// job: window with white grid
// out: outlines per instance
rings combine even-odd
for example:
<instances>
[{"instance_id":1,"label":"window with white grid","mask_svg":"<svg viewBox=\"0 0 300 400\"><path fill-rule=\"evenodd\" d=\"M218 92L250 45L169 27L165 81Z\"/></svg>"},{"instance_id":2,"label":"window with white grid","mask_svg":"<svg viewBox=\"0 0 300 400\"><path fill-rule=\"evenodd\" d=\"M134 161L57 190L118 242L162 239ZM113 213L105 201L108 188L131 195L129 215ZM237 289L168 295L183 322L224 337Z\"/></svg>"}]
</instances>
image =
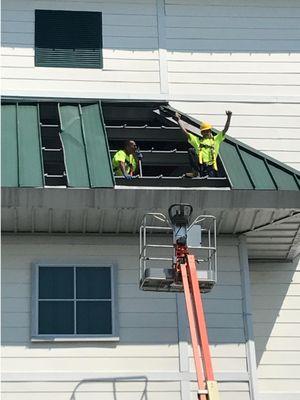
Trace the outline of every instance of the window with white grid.
<instances>
[{"instance_id":1,"label":"window with white grid","mask_svg":"<svg viewBox=\"0 0 300 400\"><path fill-rule=\"evenodd\" d=\"M50 338L56 339L71 338L116 338L115 303L115 287L114 266L64 265L36 265L35 269L33 301L33 338L45 339Z\"/></svg>"}]
</instances>

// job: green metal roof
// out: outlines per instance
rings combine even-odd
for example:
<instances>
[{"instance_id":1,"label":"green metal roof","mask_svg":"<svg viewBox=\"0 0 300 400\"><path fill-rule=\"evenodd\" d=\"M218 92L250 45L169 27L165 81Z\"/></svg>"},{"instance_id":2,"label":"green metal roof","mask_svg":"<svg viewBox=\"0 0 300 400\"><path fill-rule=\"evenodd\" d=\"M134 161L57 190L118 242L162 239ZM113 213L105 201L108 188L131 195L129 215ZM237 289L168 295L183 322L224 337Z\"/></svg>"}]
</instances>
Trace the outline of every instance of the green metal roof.
<instances>
[{"instance_id":1,"label":"green metal roof","mask_svg":"<svg viewBox=\"0 0 300 400\"><path fill-rule=\"evenodd\" d=\"M127 102L105 102L103 108L100 101L80 102L64 102L52 101L51 106L57 114L57 122L45 117L43 108L46 103L35 101L27 102L23 100L2 104L2 187L39 187L48 186L51 179L58 180L63 186L95 188L114 187L115 181L112 170L106 128L111 136L110 141L114 140L118 147L123 141L129 138L145 141L159 138L160 143L182 140L185 146L185 140L174 120L169 121L168 117L173 116L176 111L165 103ZM299 172L227 135L220 149L220 157L224 171L224 177L219 179L205 180L190 180L179 177L174 178L145 176L133 182L119 179L118 184L145 186L166 186L171 185L180 187L193 186L217 186L218 180L220 185L233 189L264 190L300 190L300 176ZM155 158L159 157L165 161L172 160L177 166L186 156L184 151L154 152L147 150L144 155L144 165L156 165ZM181 113L183 119L198 129L200 122ZM52 166L60 165L64 174L56 177ZM51 144L56 140L58 148L51 148ZM161 114L157 115L153 110L161 109ZM104 111L107 128L105 127L102 107ZM53 186L60 186L56 181ZM47 141L45 145L45 129Z\"/></svg>"},{"instance_id":2,"label":"green metal roof","mask_svg":"<svg viewBox=\"0 0 300 400\"><path fill-rule=\"evenodd\" d=\"M84 104L74 103L70 104L64 103L56 103L59 118L58 125L45 124L41 123L39 103L30 103L15 102L17 103L2 103L2 187L42 187L47 185L47 179L55 177L45 173L45 157L43 162L42 150L47 152L41 142L41 130L45 128L50 130L57 126L57 140L60 140L62 149L50 149L55 156L61 150L64 155L65 176L68 187L113 187L114 182L103 116L100 102Z\"/></svg>"},{"instance_id":3,"label":"green metal roof","mask_svg":"<svg viewBox=\"0 0 300 400\"><path fill-rule=\"evenodd\" d=\"M238 140L226 135L226 139L222 144L220 148L220 157L230 183L232 189L242 189L287 190L300 190L300 173L296 170L243 143ZM198 128L201 122L179 111L185 121ZM169 106L162 106L161 110L167 114L172 115L178 111ZM216 135L219 131L213 128L213 131Z\"/></svg>"}]
</instances>

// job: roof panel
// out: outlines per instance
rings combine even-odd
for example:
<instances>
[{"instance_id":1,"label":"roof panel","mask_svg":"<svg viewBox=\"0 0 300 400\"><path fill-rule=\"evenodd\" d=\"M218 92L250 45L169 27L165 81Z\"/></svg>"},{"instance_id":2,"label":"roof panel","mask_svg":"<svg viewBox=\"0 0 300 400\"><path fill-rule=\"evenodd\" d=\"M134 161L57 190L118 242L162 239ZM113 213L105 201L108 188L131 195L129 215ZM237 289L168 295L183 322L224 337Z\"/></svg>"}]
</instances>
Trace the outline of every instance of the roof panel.
<instances>
[{"instance_id":1,"label":"roof panel","mask_svg":"<svg viewBox=\"0 0 300 400\"><path fill-rule=\"evenodd\" d=\"M220 155L228 176L233 188L244 189L254 189L248 175L245 169L242 161L238 153L235 145L227 141L224 141L220 149Z\"/></svg>"},{"instance_id":2,"label":"roof panel","mask_svg":"<svg viewBox=\"0 0 300 400\"><path fill-rule=\"evenodd\" d=\"M84 104L79 107L81 108L82 126L83 132L85 136L85 147L89 169L90 181L90 187L113 187L114 182L111 162L103 118L102 116L100 103L94 104ZM101 163L101 168L99 168L99 163ZM98 173L100 169L102 173Z\"/></svg>"},{"instance_id":3,"label":"roof panel","mask_svg":"<svg viewBox=\"0 0 300 400\"><path fill-rule=\"evenodd\" d=\"M256 190L257 189L276 189L276 187L267 168L263 159L243 149L240 149L240 153L244 162L248 172L250 175Z\"/></svg>"},{"instance_id":4,"label":"roof panel","mask_svg":"<svg viewBox=\"0 0 300 400\"><path fill-rule=\"evenodd\" d=\"M41 142L39 129L38 104L29 105L31 104L19 104L17 110L18 118L19 164L19 185L24 187L27 186L41 187L44 185L43 178L43 168L41 150Z\"/></svg>"},{"instance_id":5,"label":"roof panel","mask_svg":"<svg viewBox=\"0 0 300 400\"><path fill-rule=\"evenodd\" d=\"M1 180L3 187L17 187L19 183L18 174L18 151L17 128L17 113L15 104L6 104L2 105L1 120Z\"/></svg>"},{"instance_id":6,"label":"roof panel","mask_svg":"<svg viewBox=\"0 0 300 400\"><path fill-rule=\"evenodd\" d=\"M68 105L61 104L59 107L59 111L61 127L61 138L63 145L65 157L66 171L67 172L68 186L75 187L90 187L88 168L83 134L79 106L78 104L72 105Z\"/></svg>"},{"instance_id":7,"label":"roof panel","mask_svg":"<svg viewBox=\"0 0 300 400\"><path fill-rule=\"evenodd\" d=\"M28 187L41 187L44 185L43 176L43 171L38 114L38 108L37 104L30 104L17 103L13 104L2 104L2 186L8 186L15 187L19 186Z\"/></svg>"},{"instance_id":8,"label":"roof panel","mask_svg":"<svg viewBox=\"0 0 300 400\"><path fill-rule=\"evenodd\" d=\"M275 165L275 164L268 162L269 167L271 172L278 187L278 189L283 190L295 190L299 189L299 186L296 179L300 178L291 173L289 173L285 170L284 170L280 167Z\"/></svg>"}]
</instances>

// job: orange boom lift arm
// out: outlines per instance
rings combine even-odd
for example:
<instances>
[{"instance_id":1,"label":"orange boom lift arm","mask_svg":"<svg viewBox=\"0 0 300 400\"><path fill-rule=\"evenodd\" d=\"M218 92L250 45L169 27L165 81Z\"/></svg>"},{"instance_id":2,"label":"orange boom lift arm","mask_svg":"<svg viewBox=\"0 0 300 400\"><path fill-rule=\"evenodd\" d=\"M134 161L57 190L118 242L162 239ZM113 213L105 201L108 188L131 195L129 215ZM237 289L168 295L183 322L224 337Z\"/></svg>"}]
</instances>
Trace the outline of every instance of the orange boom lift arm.
<instances>
[{"instance_id":1,"label":"orange boom lift arm","mask_svg":"<svg viewBox=\"0 0 300 400\"><path fill-rule=\"evenodd\" d=\"M206 325L201 296L202 292L210 292L216 281L216 220L214 216L200 215L190 224L190 219L193 209L190 204L171 204L168 211L168 217L160 213L149 213L145 215L140 228L140 289L158 292L184 292L191 337L198 387L197 400L219 400L219 393L213 371ZM172 245L157 244L153 233L173 233ZM161 256L161 251L167 251L166 257ZM150 235L149 244L147 240L149 231ZM197 271L196 263L201 267ZM196 256L189 252L195 251Z\"/></svg>"},{"instance_id":2,"label":"orange boom lift arm","mask_svg":"<svg viewBox=\"0 0 300 400\"><path fill-rule=\"evenodd\" d=\"M195 256L189 253L187 243L187 229L189 218L193 210L190 205L175 204L169 208L169 217L173 226L173 242L175 249L175 261L173 267L175 270L175 284L179 285L182 281L190 330L194 359L197 378L198 390L198 400L219 400L219 394L213 371L204 311L199 286ZM186 207L189 211L186 215L185 212Z\"/></svg>"}]
</instances>

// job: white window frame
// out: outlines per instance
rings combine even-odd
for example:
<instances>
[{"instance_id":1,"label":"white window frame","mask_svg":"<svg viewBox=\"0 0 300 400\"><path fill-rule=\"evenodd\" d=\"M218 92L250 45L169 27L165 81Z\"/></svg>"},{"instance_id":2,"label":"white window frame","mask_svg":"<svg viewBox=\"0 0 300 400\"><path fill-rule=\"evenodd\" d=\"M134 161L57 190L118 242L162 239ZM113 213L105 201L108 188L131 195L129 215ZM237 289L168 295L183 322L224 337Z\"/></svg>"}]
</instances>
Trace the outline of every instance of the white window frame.
<instances>
[{"instance_id":1,"label":"white window frame","mask_svg":"<svg viewBox=\"0 0 300 400\"><path fill-rule=\"evenodd\" d=\"M73 264L59 263L35 263L32 267L32 293L31 316L32 319L31 324L31 341L34 342L49 341L53 342L94 341L119 341L119 329L117 317L118 313L117 300L117 269L116 265L108 263L91 264L71 263ZM73 267L75 272L75 267L109 267L111 272L111 299L112 321L112 334L68 334L38 334L38 311L39 295L38 291L39 287L39 267ZM76 285L76 281L74 278L74 286ZM75 314L73 318L77 318ZM87 300L93 300L92 298Z\"/></svg>"}]
</instances>

